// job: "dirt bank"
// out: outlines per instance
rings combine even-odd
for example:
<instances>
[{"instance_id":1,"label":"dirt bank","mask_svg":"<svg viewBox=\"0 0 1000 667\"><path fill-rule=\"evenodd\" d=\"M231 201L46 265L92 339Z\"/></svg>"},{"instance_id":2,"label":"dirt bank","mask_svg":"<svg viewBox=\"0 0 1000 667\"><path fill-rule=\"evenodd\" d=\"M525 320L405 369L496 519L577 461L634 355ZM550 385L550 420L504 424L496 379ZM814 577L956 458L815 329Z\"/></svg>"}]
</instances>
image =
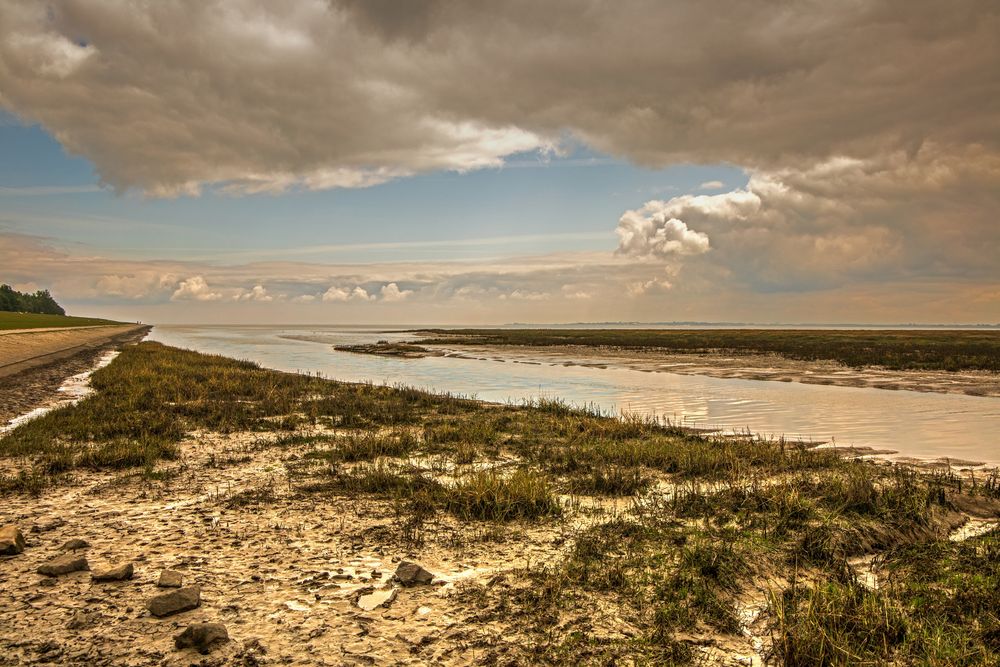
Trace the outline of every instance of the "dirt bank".
<instances>
[{"instance_id":1,"label":"dirt bank","mask_svg":"<svg viewBox=\"0 0 1000 667\"><path fill-rule=\"evenodd\" d=\"M148 326L125 325L53 330L41 332L3 332L0 336L0 424L6 424L10 419L46 404L56 396L56 391L64 379L92 368L100 354L107 349L140 340L150 330Z\"/></svg>"}]
</instances>

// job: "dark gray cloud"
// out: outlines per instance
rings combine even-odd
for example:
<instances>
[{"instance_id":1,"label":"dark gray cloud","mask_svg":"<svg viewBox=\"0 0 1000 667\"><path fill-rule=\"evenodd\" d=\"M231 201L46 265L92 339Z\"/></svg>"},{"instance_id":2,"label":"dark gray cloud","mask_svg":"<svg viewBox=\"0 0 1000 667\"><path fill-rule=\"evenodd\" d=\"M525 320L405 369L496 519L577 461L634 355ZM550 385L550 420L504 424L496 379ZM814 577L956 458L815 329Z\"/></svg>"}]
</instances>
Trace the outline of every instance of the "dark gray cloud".
<instances>
[{"instance_id":1,"label":"dark gray cloud","mask_svg":"<svg viewBox=\"0 0 1000 667\"><path fill-rule=\"evenodd\" d=\"M991 0L948 2L884 0L843 3L660 2L651 0L462 3L440 0L412 2L300 0L281 4L242 0L137 1L68 0L58 3L12 0L0 9L0 104L27 119L43 122L69 149L91 158L109 184L166 194L220 182L245 190L282 188L299 182L309 187L361 186L424 170L474 168L495 164L512 152L547 146L570 133L600 150L647 164L726 161L750 167L786 167L813 163L837 154L863 158L933 142L941 146L979 144L994 151L1000 139L1000 118L995 112L1000 93L1000 6Z\"/></svg>"}]
</instances>

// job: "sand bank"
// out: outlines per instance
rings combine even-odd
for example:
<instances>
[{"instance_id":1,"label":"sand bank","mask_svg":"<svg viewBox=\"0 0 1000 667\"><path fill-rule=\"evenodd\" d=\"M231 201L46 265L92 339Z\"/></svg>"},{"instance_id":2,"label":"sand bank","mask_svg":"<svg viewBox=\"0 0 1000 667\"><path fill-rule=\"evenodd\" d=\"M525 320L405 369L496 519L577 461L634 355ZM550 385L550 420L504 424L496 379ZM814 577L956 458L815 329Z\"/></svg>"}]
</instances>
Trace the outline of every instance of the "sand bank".
<instances>
[{"instance_id":1,"label":"sand bank","mask_svg":"<svg viewBox=\"0 0 1000 667\"><path fill-rule=\"evenodd\" d=\"M789 382L855 387L1000 397L1000 374L983 371L901 371L876 368L853 368L831 361L801 361L770 354L738 355L722 353L676 354L654 350L633 350L580 346L536 346L528 347L501 345L425 345L431 355L476 359L500 359L529 363L600 368L614 367L649 372L660 372L726 378Z\"/></svg>"}]
</instances>

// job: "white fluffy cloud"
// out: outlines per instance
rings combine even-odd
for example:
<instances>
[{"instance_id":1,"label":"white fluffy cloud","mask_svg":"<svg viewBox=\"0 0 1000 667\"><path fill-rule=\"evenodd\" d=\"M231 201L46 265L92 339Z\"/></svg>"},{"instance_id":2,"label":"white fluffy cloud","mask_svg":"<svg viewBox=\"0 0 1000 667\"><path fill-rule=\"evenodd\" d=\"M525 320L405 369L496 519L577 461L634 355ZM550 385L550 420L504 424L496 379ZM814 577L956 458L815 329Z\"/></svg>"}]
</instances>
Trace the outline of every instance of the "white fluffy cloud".
<instances>
[{"instance_id":1,"label":"white fluffy cloud","mask_svg":"<svg viewBox=\"0 0 1000 667\"><path fill-rule=\"evenodd\" d=\"M671 202L649 201L641 209L626 211L620 218L616 232L619 238L619 252L640 257L653 256L661 257L695 255L710 251L710 242L707 234L689 229L686 223L674 216L680 207Z\"/></svg>"},{"instance_id":2,"label":"white fluffy cloud","mask_svg":"<svg viewBox=\"0 0 1000 667\"><path fill-rule=\"evenodd\" d=\"M362 286L355 286L354 289L345 287L331 286L321 297L323 301L328 302L368 301L374 300L377 297L369 294Z\"/></svg>"},{"instance_id":3,"label":"white fluffy cloud","mask_svg":"<svg viewBox=\"0 0 1000 667\"><path fill-rule=\"evenodd\" d=\"M223 298L223 294L211 290L203 276L194 276L182 281L173 293L171 297L172 301L192 300L197 301L216 301Z\"/></svg>"},{"instance_id":4,"label":"white fluffy cloud","mask_svg":"<svg viewBox=\"0 0 1000 667\"><path fill-rule=\"evenodd\" d=\"M627 211L618 223L619 253L633 257L668 257L671 253L681 254L694 227L712 239L713 252L696 262L701 269L730 277L759 290L824 288L860 280L896 280L922 276L946 275L977 279L1000 279L996 258L1000 248L1000 231L993 216L1000 202L1000 158L977 146L955 153L927 143L914 153L900 151L869 159L833 158L802 169L761 170L753 172L746 188L716 195L684 195L665 201L651 201L637 211ZM703 246L692 242L692 256Z\"/></svg>"},{"instance_id":5,"label":"white fluffy cloud","mask_svg":"<svg viewBox=\"0 0 1000 667\"><path fill-rule=\"evenodd\" d=\"M382 287L380 292L382 300L386 302L396 302L404 300L413 294L413 290L401 290L395 282L393 282Z\"/></svg>"},{"instance_id":6,"label":"white fluffy cloud","mask_svg":"<svg viewBox=\"0 0 1000 667\"><path fill-rule=\"evenodd\" d=\"M267 290L263 286L258 284L247 290L242 290L233 296L234 300L241 301L247 301L270 302L274 300L273 296L269 294Z\"/></svg>"}]
</instances>

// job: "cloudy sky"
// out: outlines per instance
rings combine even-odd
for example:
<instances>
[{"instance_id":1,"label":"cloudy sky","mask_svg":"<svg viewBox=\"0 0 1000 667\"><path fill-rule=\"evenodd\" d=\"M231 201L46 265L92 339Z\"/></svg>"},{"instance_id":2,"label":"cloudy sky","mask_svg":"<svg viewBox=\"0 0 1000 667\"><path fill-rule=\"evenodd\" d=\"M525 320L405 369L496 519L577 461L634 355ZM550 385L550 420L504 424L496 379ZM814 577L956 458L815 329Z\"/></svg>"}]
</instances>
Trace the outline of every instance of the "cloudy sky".
<instances>
[{"instance_id":1,"label":"cloudy sky","mask_svg":"<svg viewBox=\"0 0 1000 667\"><path fill-rule=\"evenodd\" d=\"M467 3L450 0L226 0L5 0L0 6L0 280L22 289L49 288L71 312L159 322L464 323L619 321L864 322L1000 322L1000 6L994 0L809 2L526 0Z\"/></svg>"}]
</instances>

